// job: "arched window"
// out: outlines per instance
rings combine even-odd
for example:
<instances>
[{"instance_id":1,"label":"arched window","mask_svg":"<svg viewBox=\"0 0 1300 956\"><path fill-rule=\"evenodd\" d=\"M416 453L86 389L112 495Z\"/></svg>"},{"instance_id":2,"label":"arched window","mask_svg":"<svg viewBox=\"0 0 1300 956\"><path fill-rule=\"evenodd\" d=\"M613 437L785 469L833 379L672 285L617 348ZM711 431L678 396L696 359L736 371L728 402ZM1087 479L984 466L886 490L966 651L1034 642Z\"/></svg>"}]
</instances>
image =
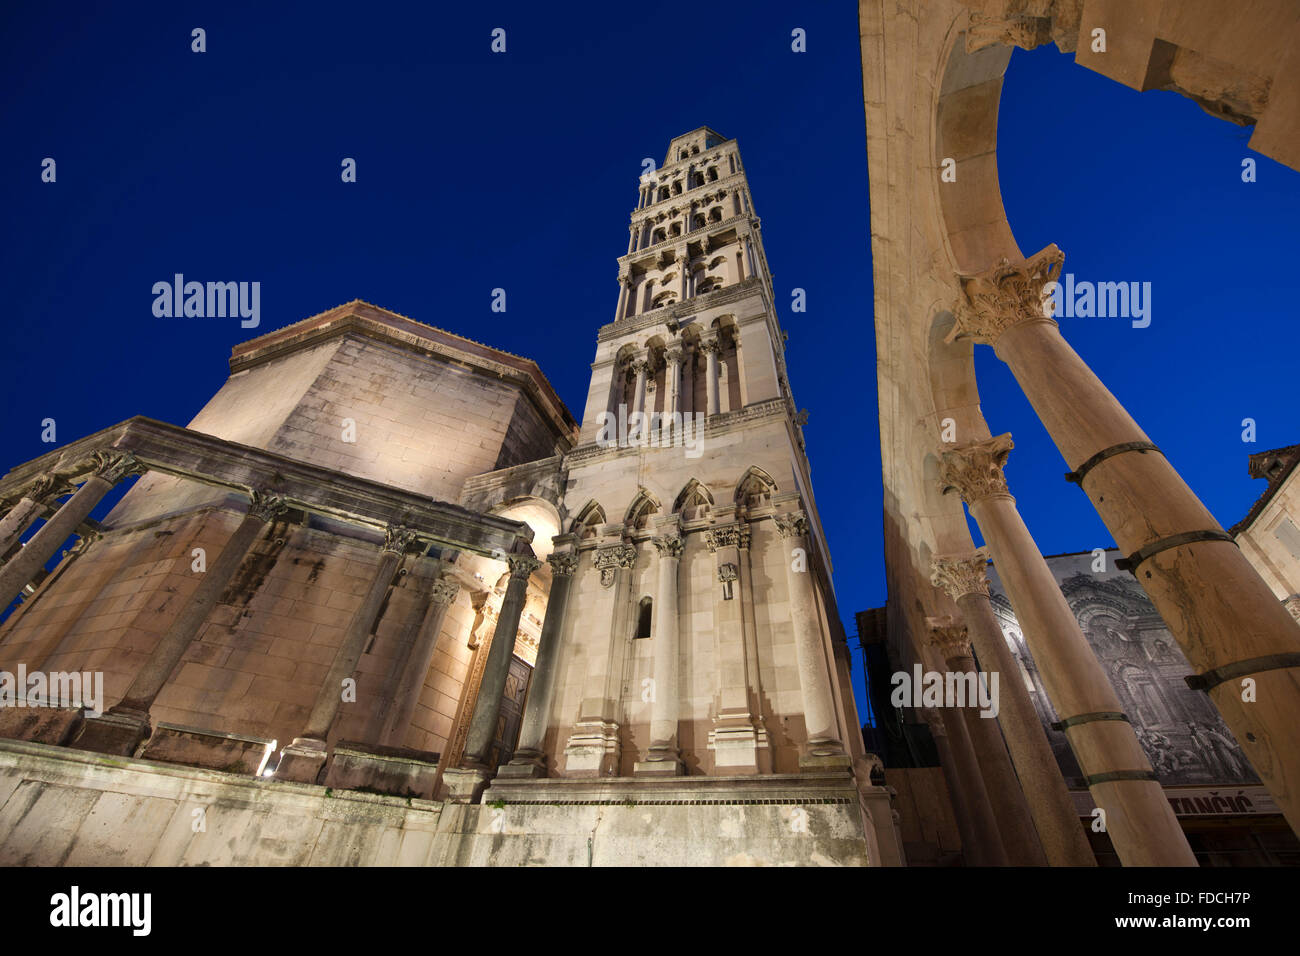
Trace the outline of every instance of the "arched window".
<instances>
[{"instance_id":1,"label":"arched window","mask_svg":"<svg viewBox=\"0 0 1300 956\"><path fill-rule=\"evenodd\" d=\"M670 195L669 191L667 187L662 187L664 188L660 188L658 197L659 201L664 201L668 199Z\"/></svg>"},{"instance_id":2,"label":"arched window","mask_svg":"<svg viewBox=\"0 0 1300 956\"><path fill-rule=\"evenodd\" d=\"M720 207L714 207L709 212L709 222L722 222L722 213Z\"/></svg>"},{"instance_id":3,"label":"arched window","mask_svg":"<svg viewBox=\"0 0 1300 956\"><path fill-rule=\"evenodd\" d=\"M710 167L708 171L708 181L712 182L718 180L718 173L716 167Z\"/></svg>"},{"instance_id":4,"label":"arched window","mask_svg":"<svg viewBox=\"0 0 1300 956\"><path fill-rule=\"evenodd\" d=\"M651 638L652 608L652 599L647 596L639 601L636 631L633 638L637 639Z\"/></svg>"},{"instance_id":5,"label":"arched window","mask_svg":"<svg viewBox=\"0 0 1300 956\"><path fill-rule=\"evenodd\" d=\"M680 180L673 182L672 189L672 195L678 195L682 193L682 184Z\"/></svg>"}]
</instances>

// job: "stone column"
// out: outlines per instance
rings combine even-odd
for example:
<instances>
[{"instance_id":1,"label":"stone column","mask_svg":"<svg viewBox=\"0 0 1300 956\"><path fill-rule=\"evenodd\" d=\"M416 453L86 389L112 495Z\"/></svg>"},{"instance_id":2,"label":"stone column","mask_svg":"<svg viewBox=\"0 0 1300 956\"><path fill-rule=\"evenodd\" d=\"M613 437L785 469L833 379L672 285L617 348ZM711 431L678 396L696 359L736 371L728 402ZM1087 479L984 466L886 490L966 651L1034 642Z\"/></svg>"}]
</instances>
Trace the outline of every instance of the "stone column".
<instances>
[{"instance_id":1,"label":"stone column","mask_svg":"<svg viewBox=\"0 0 1300 956\"><path fill-rule=\"evenodd\" d=\"M411 719L423 690L449 608L453 605L461 589L455 581L442 576L448 568L444 568L431 587L431 599L403 671L394 699L394 706L381 735L382 742L387 746L403 747L411 725Z\"/></svg>"},{"instance_id":2,"label":"stone column","mask_svg":"<svg viewBox=\"0 0 1300 956\"><path fill-rule=\"evenodd\" d=\"M628 643L625 625L631 597L631 574L636 562L637 549L630 545L621 543L599 547L592 552L592 567L599 572L601 587L612 592L609 601L610 624L607 631L599 631L588 643L587 666L578 716L565 748L565 776L612 776L618 772L621 754L619 735L620 724L619 691L622 677L620 648ZM594 610L589 613L594 621L598 617ZM606 639L602 649L600 641L602 635Z\"/></svg>"},{"instance_id":3,"label":"stone column","mask_svg":"<svg viewBox=\"0 0 1300 956\"><path fill-rule=\"evenodd\" d=\"M667 390L664 423L665 437L672 441L674 428L679 427L676 423L680 414L680 386L683 352L680 347L672 347L665 351L665 386Z\"/></svg>"},{"instance_id":4,"label":"stone column","mask_svg":"<svg viewBox=\"0 0 1300 956\"><path fill-rule=\"evenodd\" d=\"M571 551L551 553L547 560L552 570L552 580L531 683L522 719L519 741L509 764L501 769L501 776L545 777L547 773L544 745L557 675L557 663L566 615L569 594L578 562L578 553Z\"/></svg>"},{"instance_id":5,"label":"stone column","mask_svg":"<svg viewBox=\"0 0 1300 956\"><path fill-rule=\"evenodd\" d=\"M68 501L64 503L22 548L0 570L0 610L8 606L23 590L36 574L76 530L105 495L122 479L144 469L131 454L109 449L92 454L92 473Z\"/></svg>"},{"instance_id":6,"label":"stone column","mask_svg":"<svg viewBox=\"0 0 1300 956\"><path fill-rule=\"evenodd\" d=\"M707 365L706 376L706 399L707 415L712 416L719 414L720 406L718 390L718 367L717 360L720 344L716 338L712 338L701 343L701 349L705 352Z\"/></svg>"},{"instance_id":7,"label":"stone column","mask_svg":"<svg viewBox=\"0 0 1300 956\"><path fill-rule=\"evenodd\" d=\"M327 737L342 705L343 680L353 677L367 638L374 626L385 597L405 551L415 540L415 532L401 526L393 526L386 529L378 567L362 603L353 614L328 671L319 690L304 731L283 749L280 763L275 774L277 778L313 784L328 754Z\"/></svg>"},{"instance_id":8,"label":"stone column","mask_svg":"<svg viewBox=\"0 0 1300 956\"><path fill-rule=\"evenodd\" d=\"M1207 690L1238 742L1295 831L1300 834L1300 747L1293 732L1300 721L1300 629L1232 540L1131 417L1062 337L1044 294L1059 276L1064 256L1054 244L1021 264L1002 263L983 275L961 278L963 293L949 338L966 337L989 345L1006 362L1072 471L1066 477L1083 488L1126 557L1126 563L1148 594L1196 672L1194 686ZM1242 693L1244 678L1253 680L1253 694Z\"/></svg>"},{"instance_id":9,"label":"stone column","mask_svg":"<svg viewBox=\"0 0 1300 956\"><path fill-rule=\"evenodd\" d=\"M806 514L800 511L774 515L775 524L782 540L797 663L807 734L806 752L801 758L801 765L809 769L851 765L840 738L827 664L823 650L814 597L808 536L809 526Z\"/></svg>"},{"instance_id":10,"label":"stone column","mask_svg":"<svg viewBox=\"0 0 1300 956\"><path fill-rule=\"evenodd\" d=\"M632 414L645 413L646 381L649 364L645 358L639 358L630 363L635 375L634 393Z\"/></svg>"},{"instance_id":11,"label":"stone column","mask_svg":"<svg viewBox=\"0 0 1300 956\"><path fill-rule=\"evenodd\" d=\"M1007 489L1002 468L1013 445L1008 434L950 449L943 453L939 476L946 490L958 489L980 528L1067 737L1098 807L1106 811L1106 826L1123 864L1196 866L1195 858L1111 685L1086 640L1051 571L1024 524Z\"/></svg>"},{"instance_id":12,"label":"stone column","mask_svg":"<svg viewBox=\"0 0 1300 956\"><path fill-rule=\"evenodd\" d=\"M1007 861L989 799L973 753L964 723L951 708L927 708L922 709L922 715L929 727L943 771L961 840L964 860L967 866L1005 866Z\"/></svg>"},{"instance_id":13,"label":"stone column","mask_svg":"<svg viewBox=\"0 0 1300 956\"><path fill-rule=\"evenodd\" d=\"M679 301L683 302L689 297L690 281L690 277L689 258L686 250L684 249L678 251L678 263L681 269ZM689 231L689 212L688 214L688 233Z\"/></svg>"},{"instance_id":14,"label":"stone column","mask_svg":"<svg viewBox=\"0 0 1300 956\"><path fill-rule=\"evenodd\" d=\"M771 773L771 751L763 713L763 699L754 608L753 572L750 547L752 536L749 524L745 521L739 525L738 547L739 551L739 579L746 666L746 680L751 702L750 710L757 749L759 773Z\"/></svg>"},{"instance_id":15,"label":"stone column","mask_svg":"<svg viewBox=\"0 0 1300 956\"><path fill-rule=\"evenodd\" d=\"M621 275L618 277L619 289L620 289L616 308L616 321L625 317L630 291L630 277L626 275Z\"/></svg>"},{"instance_id":16,"label":"stone column","mask_svg":"<svg viewBox=\"0 0 1300 956\"><path fill-rule=\"evenodd\" d=\"M684 545L681 537L675 530L652 540L658 554L658 580L657 597L654 605L653 692L651 703L650 742L645 761L636 763L634 775L682 775L682 766L678 746L680 649L678 619L678 580L679 564Z\"/></svg>"},{"instance_id":17,"label":"stone column","mask_svg":"<svg viewBox=\"0 0 1300 956\"><path fill-rule=\"evenodd\" d=\"M932 562L932 584L945 590L959 607L966 622L970 639L986 671L995 670L1001 673L999 723L1025 799L1048 863L1053 866L1096 866L1096 862L1079 817L1016 662L1004 638L989 601L986 548L961 555L936 556Z\"/></svg>"},{"instance_id":18,"label":"stone column","mask_svg":"<svg viewBox=\"0 0 1300 956\"><path fill-rule=\"evenodd\" d=\"M38 478L25 489L21 497L0 522L0 561L20 540L22 535L40 515L46 503L52 499L73 491L72 486L56 475L46 475Z\"/></svg>"},{"instance_id":19,"label":"stone column","mask_svg":"<svg viewBox=\"0 0 1300 956\"><path fill-rule=\"evenodd\" d=\"M80 749L129 756L151 731L150 711L159 693L206 621L212 609L236 574L253 544L269 522L288 508L280 497L253 490L248 510L185 604L156 645L148 660L133 679L121 701L109 709L101 718L88 724L77 745Z\"/></svg>"},{"instance_id":20,"label":"stone column","mask_svg":"<svg viewBox=\"0 0 1300 956\"><path fill-rule=\"evenodd\" d=\"M705 543L716 560L716 583L714 587L713 615L717 661L717 712L709 740L719 772L742 774L758 772L758 741L752 714L747 658L745 606L750 529L746 523L713 527L704 533Z\"/></svg>"},{"instance_id":21,"label":"stone column","mask_svg":"<svg viewBox=\"0 0 1300 956\"><path fill-rule=\"evenodd\" d=\"M470 769L494 771L495 767L486 767L497 726L501 701L517 636L520 618L524 607L529 577L540 566L540 562L529 556L512 555L507 557L509 580L502 604L465 744L461 765L471 765Z\"/></svg>"},{"instance_id":22,"label":"stone column","mask_svg":"<svg viewBox=\"0 0 1300 956\"><path fill-rule=\"evenodd\" d=\"M965 626L950 618L927 620L933 643L951 673L957 675L972 692L982 678L994 711L990 716L984 716L977 699L969 699L959 709L964 720L992 808L998 823L998 829L1009 865L1018 866L1043 866L1047 862L1006 749L996 716L1003 690L1003 678L994 686L988 668L982 674L977 671ZM1008 684L1020 675L1010 673L1002 675Z\"/></svg>"}]
</instances>

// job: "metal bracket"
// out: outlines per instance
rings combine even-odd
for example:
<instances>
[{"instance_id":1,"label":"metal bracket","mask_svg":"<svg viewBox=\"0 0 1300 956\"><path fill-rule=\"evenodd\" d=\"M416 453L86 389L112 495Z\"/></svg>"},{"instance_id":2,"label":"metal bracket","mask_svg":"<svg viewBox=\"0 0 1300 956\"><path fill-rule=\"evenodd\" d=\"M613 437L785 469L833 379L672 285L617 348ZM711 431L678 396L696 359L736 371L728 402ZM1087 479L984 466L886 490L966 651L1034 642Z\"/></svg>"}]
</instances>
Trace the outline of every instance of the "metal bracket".
<instances>
[{"instance_id":1,"label":"metal bracket","mask_svg":"<svg viewBox=\"0 0 1300 956\"><path fill-rule=\"evenodd\" d=\"M1180 533L1166 537L1150 543L1127 557L1115 560L1115 567L1120 570L1128 570L1136 576L1138 566L1147 559L1160 552L1192 543L1203 541L1219 541L1236 544L1235 539L1223 530L1204 530Z\"/></svg>"},{"instance_id":2,"label":"metal bracket","mask_svg":"<svg viewBox=\"0 0 1300 956\"><path fill-rule=\"evenodd\" d=\"M1300 653L1292 652L1271 655L1229 663L1200 674L1189 675L1184 678L1188 686L1193 690L1209 691L1213 687L1238 677L1266 671L1300 666Z\"/></svg>"},{"instance_id":3,"label":"metal bracket","mask_svg":"<svg viewBox=\"0 0 1300 956\"><path fill-rule=\"evenodd\" d=\"M1116 444L1098 452L1081 464L1077 470L1066 473L1065 480L1082 486L1082 480L1090 470L1108 458L1113 456L1132 451L1143 453L1150 451L1160 452L1159 448L1154 444L1148 441L1133 441Z\"/></svg>"}]
</instances>

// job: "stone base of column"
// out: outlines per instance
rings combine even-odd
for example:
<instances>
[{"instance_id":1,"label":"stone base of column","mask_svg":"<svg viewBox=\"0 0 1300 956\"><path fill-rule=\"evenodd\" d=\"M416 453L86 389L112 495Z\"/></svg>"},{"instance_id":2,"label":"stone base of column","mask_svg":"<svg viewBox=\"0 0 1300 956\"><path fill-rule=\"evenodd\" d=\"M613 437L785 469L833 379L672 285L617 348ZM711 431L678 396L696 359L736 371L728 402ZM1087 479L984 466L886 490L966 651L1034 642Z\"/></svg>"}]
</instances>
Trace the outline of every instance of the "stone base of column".
<instances>
[{"instance_id":1,"label":"stone base of column","mask_svg":"<svg viewBox=\"0 0 1300 956\"><path fill-rule=\"evenodd\" d=\"M442 778L447 800L454 803L467 804L477 804L483 792L491 782L493 776L484 768L450 768L444 771Z\"/></svg>"},{"instance_id":2,"label":"stone base of column","mask_svg":"<svg viewBox=\"0 0 1300 956\"><path fill-rule=\"evenodd\" d=\"M820 754L810 751L803 753L800 757L799 764L801 772L824 772L838 770L850 771L852 767L852 760L847 753Z\"/></svg>"},{"instance_id":3,"label":"stone base of column","mask_svg":"<svg viewBox=\"0 0 1300 956\"><path fill-rule=\"evenodd\" d=\"M316 784L328 755L328 746L325 741L315 738L298 737L293 740L291 744L282 749L279 764L274 775L275 779L312 784Z\"/></svg>"},{"instance_id":4,"label":"stone base of column","mask_svg":"<svg viewBox=\"0 0 1300 956\"><path fill-rule=\"evenodd\" d=\"M15 706L0 707L0 738L21 740L58 746L68 745L81 730L85 719L83 708Z\"/></svg>"},{"instance_id":5,"label":"stone base of column","mask_svg":"<svg viewBox=\"0 0 1300 956\"><path fill-rule=\"evenodd\" d=\"M498 777L502 778L525 779L538 779L547 777L547 770L545 756L539 752L531 752L517 751L510 761L498 770Z\"/></svg>"},{"instance_id":6,"label":"stone base of column","mask_svg":"<svg viewBox=\"0 0 1300 956\"><path fill-rule=\"evenodd\" d=\"M263 738L170 724L160 722L140 754L142 758L239 774L260 775L275 749L276 741Z\"/></svg>"},{"instance_id":7,"label":"stone base of column","mask_svg":"<svg viewBox=\"0 0 1300 956\"><path fill-rule=\"evenodd\" d=\"M708 749L715 752L715 764L718 769L729 774L755 774L759 772L759 751L767 748L766 731L760 727L756 728L748 714L719 716L708 738Z\"/></svg>"},{"instance_id":8,"label":"stone base of column","mask_svg":"<svg viewBox=\"0 0 1300 956\"><path fill-rule=\"evenodd\" d=\"M150 736L151 730L149 713L119 706L111 709L97 718L87 718L80 735L71 745L79 749L112 755L133 757L141 744Z\"/></svg>"},{"instance_id":9,"label":"stone base of column","mask_svg":"<svg viewBox=\"0 0 1300 956\"><path fill-rule=\"evenodd\" d=\"M565 748L565 776L611 776L617 773L619 756L618 723L599 719L585 719L577 722Z\"/></svg>"},{"instance_id":10,"label":"stone base of column","mask_svg":"<svg viewBox=\"0 0 1300 956\"><path fill-rule=\"evenodd\" d=\"M339 741L335 746L324 781L325 786L342 790L360 790L403 797L432 799L440 754L430 752L345 741Z\"/></svg>"},{"instance_id":11,"label":"stone base of column","mask_svg":"<svg viewBox=\"0 0 1300 956\"><path fill-rule=\"evenodd\" d=\"M646 760L635 762L633 768L633 777L672 777L685 775L685 769L677 750L651 748Z\"/></svg>"}]
</instances>

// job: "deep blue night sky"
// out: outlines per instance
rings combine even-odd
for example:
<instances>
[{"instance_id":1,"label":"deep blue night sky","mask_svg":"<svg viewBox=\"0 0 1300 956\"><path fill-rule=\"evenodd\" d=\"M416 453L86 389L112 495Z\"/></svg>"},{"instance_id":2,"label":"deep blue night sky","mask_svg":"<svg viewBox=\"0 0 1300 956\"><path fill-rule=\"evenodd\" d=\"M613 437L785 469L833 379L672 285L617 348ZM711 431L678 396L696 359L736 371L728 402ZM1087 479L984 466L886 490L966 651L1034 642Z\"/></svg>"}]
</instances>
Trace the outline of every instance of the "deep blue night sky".
<instances>
[{"instance_id":1,"label":"deep blue night sky","mask_svg":"<svg viewBox=\"0 0 1300 956\"><path fill-rule=\"evenodd\" d=\"M812 412L806 432L819 508L830 539L840 610L852 634L852 612L885 603L865 141L855 3L830 4L750 3L721 30L689 6L672 8L670 25L640 5L497 5L450 13L438 5L223 4L9 5L0 15L0 201L9 216L2 256L8 345L0 362L7 412L0 421L1 471L43 453L41 419L55 418L59 445L138 413L183 425L222 384L232 345L356 297L536 360L580 418L598 327L612 319L617 295L615 259L624 252L643 157L662 162L669 138L705 124L740 142L776 286L795 401ZM1292 410L1295 302L1290 229L1300 218L1298 174L1247 150L1248 134L1171 93L1137 94L1082 68L1052 48L1013 55L1003 96L999 154L1008 218L1026 254L1056 241L1079 278L1153 282L1153 324L1144 330L1115 319L1063 320L1063 332L1226 526L1240 518L1263 487L1246 476L1246 454L1299 440ZM1004 366L986 349L977 350L985 418L1017 441L1007 473L1026 521L1046 554L1112 544L1084 495L1060 478L1066 468ZM155 319L151 286L180 272L197 281L261 281L262 326L244 330L237 319ZM807 290L808 313L789 313L791 288ZM1241 183L1241 159L1258 160L1258 183ZM492 28L507 29L507 53L489 52ZM358 183L340 182L342 158L357 159ZM507 289L508 313L491 313L491 289ZM207 29L207 53L191 53L190 30ZM40 182L42 158L57 160L57 183ZM808 53L790 51L793 28L807 30ZM1258 443L1241 442L1244 417L1258 421Z\"/></svg>"}]
</instances>

